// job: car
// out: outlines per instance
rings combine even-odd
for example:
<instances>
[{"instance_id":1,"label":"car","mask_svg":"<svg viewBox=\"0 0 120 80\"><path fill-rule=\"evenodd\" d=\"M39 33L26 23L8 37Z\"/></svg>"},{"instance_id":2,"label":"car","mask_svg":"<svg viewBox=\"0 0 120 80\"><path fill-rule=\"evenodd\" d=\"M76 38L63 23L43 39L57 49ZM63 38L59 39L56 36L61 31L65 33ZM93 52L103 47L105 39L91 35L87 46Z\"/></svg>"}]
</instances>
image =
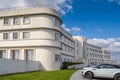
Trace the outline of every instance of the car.
<instances>
[{"instance_id":1,"label":"car","mask_svg":"<svg viewBox=\"0 0 120 80\"><path fill-rule=\"evenodd\" d=\"M88 78L91 79L95 77L96 78L107 78L116 80L120 80L120 66L111 64L102 64L94 66L90 67L87 67L82 69L82 75L84 78Z\"/></svg>"}]
</instances>

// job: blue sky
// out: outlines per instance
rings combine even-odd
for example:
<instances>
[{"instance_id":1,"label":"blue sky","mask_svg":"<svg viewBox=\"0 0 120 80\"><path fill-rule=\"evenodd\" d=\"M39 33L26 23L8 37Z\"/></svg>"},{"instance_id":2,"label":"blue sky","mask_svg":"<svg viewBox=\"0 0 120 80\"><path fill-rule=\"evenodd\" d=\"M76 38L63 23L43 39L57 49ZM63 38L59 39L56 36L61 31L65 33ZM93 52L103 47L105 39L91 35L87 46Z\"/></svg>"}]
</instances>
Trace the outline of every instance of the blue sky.
<instances>
[{"instance_id":1,"label":"blue sky","mask_svg":"<svg viewBox=\"0 0 120 80\"><path fill-rule=\"evenodd\" d=\"M65 25L64 25L67 30L73 35L77 35L84 36L88 38L89 43L103 47L103 48L111 50L112 54L111 55L112 59L115 59L120 63L120 30L120 0L117 1L113 0L73 0L72 5L72 10L68 13L62 16L63 21ZM74 32L73 30L74 27Z\"/></svg>"},{"instance_id":2,"label":"blue sky","mask_svg":"<svg viewBox=\"0 0 120 80\"><path fill-rule=\"evenodd\" d=\"M106 0L100 0L96 1L92 0L74 0L73 3L73 7L72 11L63 16L62 17L64 24L65 22L66 27L72 28L73 27L78 27L82 29L84 31L79 35L87 36L85 37L92 38L108 38L113 37L115 38L120 36L120 30L119 32L120 28L120 5L118 3L114 2L109 2ZM74 33L73 35L75 35Z\"/></svg>"},{"instance_id":3,"label":"blue sky","mask_svg":"<svg viewBox=\"0 0 120 80\"><path fill-rule=\"evenodd\" d=\"M62 18L63 22L64 22L62 26L73 35L76 36L74 35L84 36L88 38L88 42L95 45L102 47L106 49L111 50L112 54L111 53L111 58L117 60L119 64L120 62L120 0L1 0L0 5L0 10L1 8L16 7L31 6L38 5L43 6L47 6L51 7L56 10L61 12L62 16Z\"/></svg>"}]
</instances>

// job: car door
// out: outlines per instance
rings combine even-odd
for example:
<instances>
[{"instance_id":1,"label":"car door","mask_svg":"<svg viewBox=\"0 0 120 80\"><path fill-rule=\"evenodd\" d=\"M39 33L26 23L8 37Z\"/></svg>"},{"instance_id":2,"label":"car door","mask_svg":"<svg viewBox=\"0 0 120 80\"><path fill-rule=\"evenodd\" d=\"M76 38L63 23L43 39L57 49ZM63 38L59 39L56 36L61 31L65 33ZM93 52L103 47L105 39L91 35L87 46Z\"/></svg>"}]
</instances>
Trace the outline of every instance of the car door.
<instances>
[{"instance_id":1,"label":"car door","mask_svg":"<svg viewBox=\"0 0 120 80\"><path fill-rule=\"evenodd\" d=\"M95 68L97 69L93 69L94 73L94 76L97 77L106 77L109 72L107 67L108 66L104 64L103 66L103 64L97 67Z\"/></svg>"},{"instance_id":2,"label":"car door","mask_svg":"<svg viewBox=\"0 0 120 80\"><path fill-rule=\"evenodd\" d=\"M117 71L118 73L119 69L116 67L118 66L112 65L108 65L108 70L109 72L107 77L108 77L112 78Z\"/></svg>"}]
</instances>

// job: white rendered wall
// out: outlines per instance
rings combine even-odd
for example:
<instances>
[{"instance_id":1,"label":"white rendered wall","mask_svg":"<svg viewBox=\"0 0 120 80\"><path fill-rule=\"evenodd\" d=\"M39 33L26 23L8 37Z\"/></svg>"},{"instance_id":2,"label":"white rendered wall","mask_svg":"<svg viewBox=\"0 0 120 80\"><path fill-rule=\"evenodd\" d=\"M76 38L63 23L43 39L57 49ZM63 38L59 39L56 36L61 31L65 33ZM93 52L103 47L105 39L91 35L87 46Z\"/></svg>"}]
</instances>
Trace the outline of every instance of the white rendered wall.
<instances>
[{"instance_id":1,"label":"white rendered wall","mask_svg":"<svg viewBox=\"0 0 120 80\"><path fill-rule=\"evenodd\" d=\"M19 60L5 59L0 59L0 75L7 74L16 73L23 72L36 71L40 70L41 69L41 65L39 61L27 61Z\"/></svg>"}]
</instances>

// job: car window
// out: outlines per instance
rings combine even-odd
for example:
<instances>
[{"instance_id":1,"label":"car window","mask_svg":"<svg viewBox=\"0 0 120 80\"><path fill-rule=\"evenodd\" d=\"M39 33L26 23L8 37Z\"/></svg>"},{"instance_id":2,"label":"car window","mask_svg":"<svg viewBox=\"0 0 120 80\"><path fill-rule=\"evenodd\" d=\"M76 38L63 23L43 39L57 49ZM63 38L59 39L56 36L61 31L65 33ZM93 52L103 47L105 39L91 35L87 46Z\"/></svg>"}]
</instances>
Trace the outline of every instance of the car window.
<instances>
[{"instance_id":1,"label":"car window","mask_svg":"<svg viewBox=\"0 0 120 80\"><path fill-rule=\"evenodd\" d=\"M102 69L107 68L107 65L99 65L95 67Z\"/></svg>"},{"instance_id":2,"label":"car window","mask_svg":"<svg viewBox=\"0 0 120 80\"><path fill-rule=\"evenodd\" d=\"M111 65L107 65L107 68L114 69L117 67Z\"/></svg>"}]
</instances>

